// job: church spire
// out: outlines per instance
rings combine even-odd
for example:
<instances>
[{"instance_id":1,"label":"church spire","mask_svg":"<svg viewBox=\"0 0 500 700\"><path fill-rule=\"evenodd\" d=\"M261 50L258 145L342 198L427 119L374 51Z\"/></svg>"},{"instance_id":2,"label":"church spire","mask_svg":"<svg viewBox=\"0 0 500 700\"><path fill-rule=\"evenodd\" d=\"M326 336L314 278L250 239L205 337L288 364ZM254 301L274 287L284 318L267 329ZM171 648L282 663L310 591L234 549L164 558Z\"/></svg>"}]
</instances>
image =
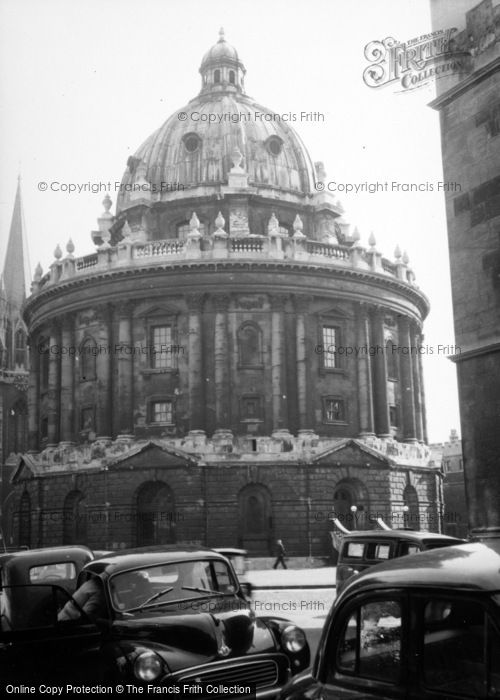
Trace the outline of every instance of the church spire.
<instances>
[{"instance_id":1,"label":"church spire","mask_svg":"<svg viewBox=\"0 0 500 700\"><path fill-rule=\"evenodd\" d=\"M22 204L21 189L21 181L19 175L12 218L3 271L4 288L7 302L14 315L18 313L26 297L26 288L29 277L30 277L26 234Z\"/></svg>"}]
</instances>

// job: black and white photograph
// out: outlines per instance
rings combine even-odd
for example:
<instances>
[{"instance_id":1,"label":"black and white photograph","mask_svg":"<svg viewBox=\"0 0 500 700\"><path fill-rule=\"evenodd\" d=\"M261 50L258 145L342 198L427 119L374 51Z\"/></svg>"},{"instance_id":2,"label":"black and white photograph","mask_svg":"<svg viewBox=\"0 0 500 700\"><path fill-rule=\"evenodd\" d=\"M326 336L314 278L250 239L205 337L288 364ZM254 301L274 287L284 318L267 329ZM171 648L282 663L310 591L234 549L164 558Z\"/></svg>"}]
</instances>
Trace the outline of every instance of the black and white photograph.
<instances>
[{"instance_id":1,"label":"black and white photograph","mask_svg":"<svg viewBox=\"0 0 500 700\"><path fill-rule=\"evenodd\" d=\"M188 698L481 700L500 697L500 0L212 0L72 0L0 0L0 694L4 697L166 697Z\"/></svg>"}]
</instances>

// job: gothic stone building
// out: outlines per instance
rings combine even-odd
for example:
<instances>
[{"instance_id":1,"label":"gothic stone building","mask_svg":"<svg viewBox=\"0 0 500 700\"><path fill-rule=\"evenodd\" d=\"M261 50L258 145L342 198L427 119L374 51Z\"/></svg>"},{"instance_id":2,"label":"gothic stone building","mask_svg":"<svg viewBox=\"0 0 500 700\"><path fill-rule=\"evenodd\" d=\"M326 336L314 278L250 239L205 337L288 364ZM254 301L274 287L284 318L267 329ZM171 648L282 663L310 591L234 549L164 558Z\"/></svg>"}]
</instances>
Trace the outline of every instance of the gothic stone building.
<instances>
[{"instance_id":1,"label":"gothic stone building","mask_svg":"<svg viewBox=\"0 0 500 700\"><path fill-rule=\"evenodd\" d=\"M27 408L28 364L27 330L21 314L22 306L26 298L26 283L28 278L27 249L21 195L20 181L17 190L2 275L0 279L0 550L7 545L3 538L4 529L8 529L8 523L3 523L1 516L12 494L11 477L17 465L18 458L27 448L28 427Z\"/></svg>"},{"instance_id":2,"label":"gothic stone building","mask_svg":"<svg viewBox=\"0 0 500 700\"><path fill-rule=\"evenodd\" d=\"M243 546L254 554L267 555L275 537L283 537L291 555L329 554L331 519L336 514L350 527L371 526L377 514L401 526L405 511L414 526L438 531L441 502L440 470L428 466L422 369L417 351L429 302L416 285L406 256L396 250L394 262L382 257L372 236L367 249L345 221L340 207L328 193L316 191L315 182L326 177L321 163L314 168L306 149L293 129L245 94L243 62L222 35L201 61L201 92L183 108L184 122L175 113L129 158L114 216L108 196L93 239L95 252L76 258L70 241L64 254L59 247L47 274L38 267L24 313L30 334L32 368L29 387L29 450L20 460L14 478L16 497L9 514L12 538L21 544L46 545L79 541L97 547L119 547L157 542L194 542L214 546Z\"/></svg>"}]
</instances>

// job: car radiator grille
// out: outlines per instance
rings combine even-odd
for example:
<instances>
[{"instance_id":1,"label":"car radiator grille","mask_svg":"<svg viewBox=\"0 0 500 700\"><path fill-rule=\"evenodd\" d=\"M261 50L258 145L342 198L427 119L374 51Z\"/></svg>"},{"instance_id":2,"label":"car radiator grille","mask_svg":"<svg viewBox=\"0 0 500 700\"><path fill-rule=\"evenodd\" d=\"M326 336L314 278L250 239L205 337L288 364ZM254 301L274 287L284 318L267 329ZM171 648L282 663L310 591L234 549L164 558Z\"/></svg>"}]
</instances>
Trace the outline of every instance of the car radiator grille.
<instances>
[{"instance_id":1,"label":"car radiator grille","mask_svg":"<svg viewBox=\"0 0 500 700\"><path fill-rule=\"evenodd\" d=\"M278 664L273 660L263 660L254 663L238 664L227 666L222 668L201 670L188 675L183 675L180 680L186 682L192 682L218 684L224 684L237 683L241 685L246 684L256 685L256 689L261 689L276 686L279 679L279 673Z\"/></svg>"}]
</instances>

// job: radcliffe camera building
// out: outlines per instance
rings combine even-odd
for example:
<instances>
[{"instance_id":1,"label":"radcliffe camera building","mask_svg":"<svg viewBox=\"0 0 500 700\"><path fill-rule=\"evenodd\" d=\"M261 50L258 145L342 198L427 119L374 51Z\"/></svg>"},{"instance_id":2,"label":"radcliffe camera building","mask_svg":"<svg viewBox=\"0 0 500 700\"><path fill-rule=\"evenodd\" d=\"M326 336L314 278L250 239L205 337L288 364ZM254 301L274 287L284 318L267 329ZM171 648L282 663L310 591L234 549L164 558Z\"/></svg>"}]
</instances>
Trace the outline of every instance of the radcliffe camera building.
<instances>
[{"instance_id":1,"label":"radcliffe camera building","mask_svg":"<svg viewBox=\"0 0 500 700\"><path fill-rule=\"evenodd\" d=\"M284 537L291 555L329 554L331 519L336 514L350 527L370 526L377 514L401 526L404 512L413 527L439 531L442 499L440 470L429 466L421 356L407 349L422 345L422 325L430 306L416 284L406 255L397 250L393 261L382 256L372 235L366 248L345 220L340 205L316 184L328 182L322 163L314 164L295 130L245 94L245 65L222 35L201 61L201 92L153 133L128 161L114 215L108 195L92 239L95 251L76 257L72 242L57 248L48 272L37 267L31 293L23 309L30 336L29 446L18 462L3 518L9 542L42 546L76 542L114 548L164 542L194 542L214 546L243 546L253 554L267 555L275 537Z\"/></svg>"}]
</instances>

